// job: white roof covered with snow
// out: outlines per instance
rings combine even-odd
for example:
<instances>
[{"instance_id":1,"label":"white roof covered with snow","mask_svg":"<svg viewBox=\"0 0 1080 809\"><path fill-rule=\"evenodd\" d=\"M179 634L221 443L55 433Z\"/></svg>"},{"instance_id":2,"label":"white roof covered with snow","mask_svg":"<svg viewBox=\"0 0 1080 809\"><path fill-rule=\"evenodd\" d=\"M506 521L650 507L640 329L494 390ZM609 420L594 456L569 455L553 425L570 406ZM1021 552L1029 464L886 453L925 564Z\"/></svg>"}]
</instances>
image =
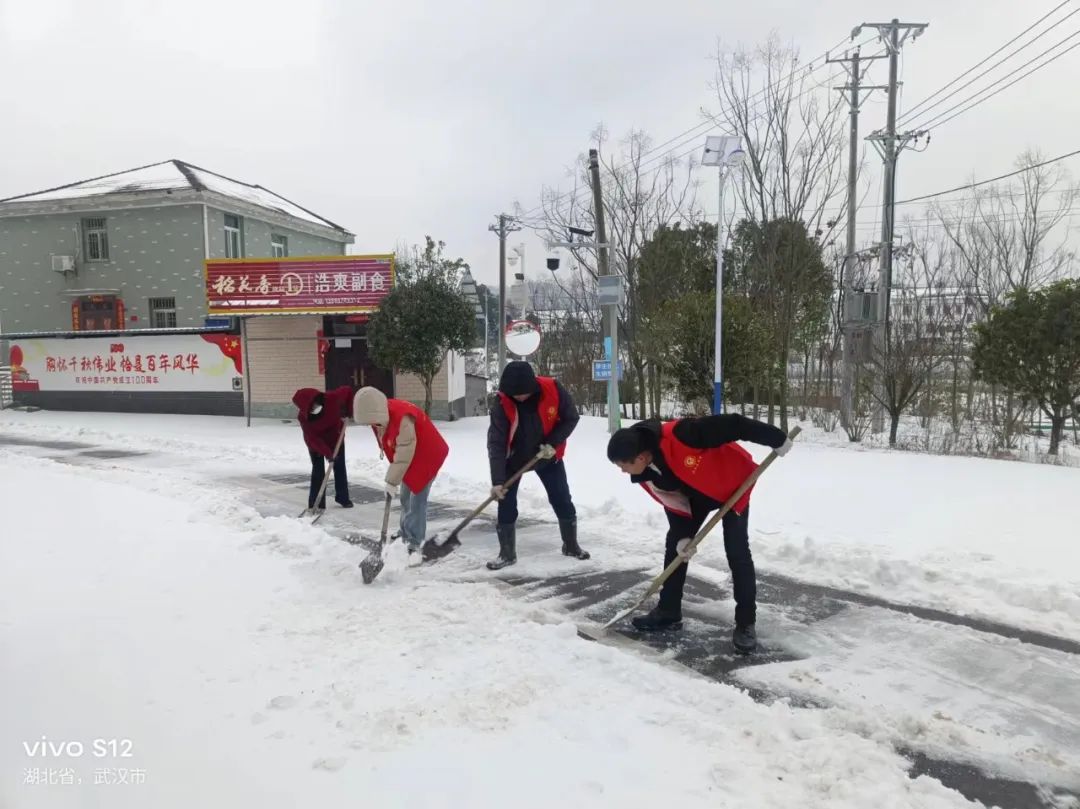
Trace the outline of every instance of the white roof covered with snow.
<instances>
[{"instance_id":1,"label":"white roof covered with snow","mask_svg":"<svg viewBox=\"0 0 1080 809\"><path fill-rule=\"evenodd\" d=\"M5 202L34 202L57 201L108 194L171 190L190 190L191 186L188 180L172 160L166 162L89 180L53 189L3 200Z\"/></svg>"},{"instance_id":2,"label":"white roof covered with snow","mask_svg":"<svg viewBox=\"0 0 1080 809\"><path fill-rule=\"evenodd\" d=\"M324 227L345 231L341 226L310 211L263 187L242 182L178 160L169 161L90 179L43 191L0 200L0 205L66 201L112 194L128 194L145 192L179 191L208 191Z\"/></svg>"}]
</instances>

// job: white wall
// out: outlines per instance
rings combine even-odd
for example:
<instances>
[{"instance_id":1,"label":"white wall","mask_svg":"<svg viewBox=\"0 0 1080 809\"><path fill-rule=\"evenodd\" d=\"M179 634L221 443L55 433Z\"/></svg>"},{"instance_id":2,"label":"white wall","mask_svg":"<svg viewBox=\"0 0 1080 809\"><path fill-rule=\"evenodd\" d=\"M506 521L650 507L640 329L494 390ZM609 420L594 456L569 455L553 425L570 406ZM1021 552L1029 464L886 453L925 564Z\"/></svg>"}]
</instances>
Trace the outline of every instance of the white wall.
<instances>
[{"instance_id":1,"label":"white wall","mask_svg":"<svg viewBox=\"0 0 1080 809\"><path fill-rule=\"evenodd\" d=\"M448 352L446 364L446 370L448 377L448 400L452 402L466 396L466 382L465 377L466 365L464 356L455 352Z\"/></svg>"}]
</instances>

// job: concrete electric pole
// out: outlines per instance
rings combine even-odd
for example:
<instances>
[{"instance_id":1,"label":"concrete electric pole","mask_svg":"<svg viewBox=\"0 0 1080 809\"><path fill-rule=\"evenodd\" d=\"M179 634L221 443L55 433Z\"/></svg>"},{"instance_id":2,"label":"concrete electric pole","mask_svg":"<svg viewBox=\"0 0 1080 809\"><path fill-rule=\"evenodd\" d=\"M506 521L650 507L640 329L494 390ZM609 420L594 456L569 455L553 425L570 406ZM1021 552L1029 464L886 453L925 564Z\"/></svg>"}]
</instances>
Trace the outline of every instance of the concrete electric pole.
<instances>
[{"instance_id":1,"label":"concrete electric pole","mask_svg":"<svg viewBox=\"0 0 1080 809\"><path fill-rule=\"evenodd\" d=\"M843 283L842 287L843 305L840 313L842 335L843 367L841 401L841 422L846 429L851 425L854 405L854 389L856 342L862 337L856 326L857 321L850 317L854 295L853 284L857 262L856 225L857 203L857 183L859 167L859 152L858 119L864 92L889 89L883 85L867 86L860 84L868 61L886 58L882 55L861 58L857 47L852 54L839 59L828 58L826 62L843 64L848 74L849 81L845 86L834 88L844 93L849 105L849 159L848 174L846 252L844 258Z\"/></svg>"},{"instance_id":2,"label":"concrete electric pole","mask_svg":"<svg viewBox=\"0 0 1080 809\"><path fill-rule=\"evenodd\" d=\"M496 233L499 238L499 304L498 373L500 377L506 363L506 345L505 341L506 321L506 242L508 233L520 230L520 226L516 224L513 217L507 214L498 214L497 219L497 224L489 225L489 230Z\"/></svg>"},{"instance_id":3,"label":"concrete electric pole","mask_svg":"<svg viewBox=\"0 0 1080 809\"><path fill-rule=\"evenodd\" d=\"M608 386L607 402L609 422L609 432L614 433L621 424L620 412L618 368L619 357L618 338L618 303L603 306L603 327L606 358L611 361L611 374ZM589 167L593 194L596 235L598 247L598 276L603 277L610 275L608 248L599 168L598 149L589 149Z\"/></svg>"},{"instance_id":4,"label":"concrete electric pole","mask_svg":"<svg viewBox=\"0 0 1080 809\"><path fill-rule=\"evenodd\" d=\"M895 192L897 159L901 151L913 140L926 133L911 131L900 134L896 132L899 56L902 47L909 38L913 41L927 28L928 24L902 22L895 18L889 23L865 23L852 30L852 39L865 28L875 28L885 45L889 61L888 106L886 127L871 134L867 138L877 149L884 162L882 229L881 233L878 310L877 314L879 325L877 343L883 367L887 367L890 341L889 324L895 226ZM874 427L875 431L883 430L883 415L879 408Z\"/></svg>"}]
</instances>

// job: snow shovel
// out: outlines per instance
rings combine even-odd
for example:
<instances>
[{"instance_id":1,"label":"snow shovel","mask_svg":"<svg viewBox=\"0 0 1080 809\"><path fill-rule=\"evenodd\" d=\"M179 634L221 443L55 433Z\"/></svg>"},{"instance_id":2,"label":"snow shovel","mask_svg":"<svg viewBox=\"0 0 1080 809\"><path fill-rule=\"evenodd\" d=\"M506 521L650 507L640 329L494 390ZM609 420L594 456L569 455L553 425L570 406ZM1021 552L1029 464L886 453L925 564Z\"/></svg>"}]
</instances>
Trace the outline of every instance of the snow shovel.
<instances>
[{"instance_id":1,"label":"snow shovel","mask_svg":"<svg viewBox=\"0 0 1080 809\"><path fill-rule=\"evenodd\" d=\"M387 542L390 515L393 498L388 492L385 498L385 504L379 543L359 565L364 583L371 584L381 571L385 564L382 555Z\"/></svg>"},{"instance_id":2,"label":"snow shovel","mask_svg":"<svg viewBox=\"0 0 1080 809\"><path fill-rule=\"evenodd\" d=\"M424 544L422 550L422 557L425 562L435 561L448 555L461 544L458 535L466 527L478 516L496 499L492 494L487 499L467 516L451 531L449 535L441 544L436 542L434 538L428 539ZM522 476L533 468L543 458L539 453L531 459L503 485L503 489L508 489L516 483Z\"/></svg>"},{"instance_id":3,"label":"snow shovel","mask_svg":"<svg viewBox=\"0 0 1080 809\"><path fill-rule=\"evenodd\" d=\"M616 615L602 626L605 630L620 621L628 617L640 607L646 600L659 591L664 583L673 572L686 561L696 548L710 532L734 506L778 456L774 450L746 479L715 515L701 528L682 554L678 556L659 574L655 577L644 594L632 606ZM796 425L788 434L788 439L793 440L802 430Z\"/></svg>"},{"instance_id":4,"label":"snow shovel","mask_svg":"<svg viewBox=\"0 0 1080 809\"><path fill-rule=\"evenodd\" d=\"M317 509L317 504L321 502L325 494L333 467L333 462L331 462L329 469L324 471L324 479L322 483L317 496L314 501L315 506L304 509L297 517L302 517L313 513L318 512L310 524L314 525L323 516L324 510ZM336 443L332 460L336 460L344 439L345 433L345 425L343 421L342 430Z\"/></svg>"}]
</instances>

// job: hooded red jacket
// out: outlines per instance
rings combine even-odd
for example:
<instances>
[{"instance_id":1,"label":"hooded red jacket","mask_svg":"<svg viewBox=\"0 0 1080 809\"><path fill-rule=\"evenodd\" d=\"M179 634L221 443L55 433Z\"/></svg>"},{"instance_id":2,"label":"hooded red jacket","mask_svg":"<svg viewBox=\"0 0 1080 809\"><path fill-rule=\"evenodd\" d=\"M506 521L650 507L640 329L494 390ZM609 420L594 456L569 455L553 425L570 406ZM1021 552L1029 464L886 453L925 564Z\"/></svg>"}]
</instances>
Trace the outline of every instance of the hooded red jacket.
<instances>
[{"instance_id":1,"label":"hooded red jacket","mask_svg":"<svg viewBox=\"0 0 1080 809\"><path fill-rule=\"evenodd\" d=\"M312 388L304 388L297 391L292 400L299 410L298 417L306 444L310 450L332 460L338 439L344 427L343 418L352 416L352 390L346 385L324 393ZM323 409L317 416L308 415L313 401L319 395L324 396Z\"/></svg>"}]
</instances>

